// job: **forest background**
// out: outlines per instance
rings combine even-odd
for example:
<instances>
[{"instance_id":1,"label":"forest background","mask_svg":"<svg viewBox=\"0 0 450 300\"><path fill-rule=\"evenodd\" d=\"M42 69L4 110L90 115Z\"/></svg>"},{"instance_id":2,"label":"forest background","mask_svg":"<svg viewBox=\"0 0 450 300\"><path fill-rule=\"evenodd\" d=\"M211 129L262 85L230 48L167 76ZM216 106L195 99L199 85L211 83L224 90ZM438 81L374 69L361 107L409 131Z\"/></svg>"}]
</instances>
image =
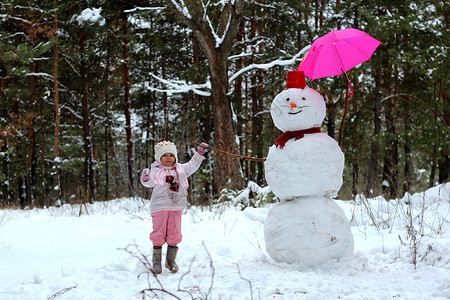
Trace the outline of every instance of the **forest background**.
<instances>
[{"instance_id":1,"label":"forest background","mask_svg":"<svg viewBox=\"0 0 450 300\"><path fill-rule=\"evenodd\" d=\"M272 99L284 89L287 71L295 70L313 40L331 31L351 27L364 31L382 42L370 60L352 70L350 79L357 90L349 102L349 111L343 131L342 149L346 158L343 186L338 197L347 199L360 193L370 196L384 193L390 199L447 181L450 173L448 126L450 119L448 46L449 42L449 1L422 0L418 1L268 0L203 1L199 0L133 1L39 1L4 0L0 5L0 149L0 206L41 207L64 203L85 203L134 196L148 197L150 192L139 185L139 173L153 161L153 146L159 139L170 139L178 145L180 162L187 161L192 153L192 141L205 141L214 147L231 153L262 158L281 132L274 126L269 112ZM237 192L251 181L264 186L264 163L240 159L210 151L200 171L193 176L190 188L190 203L203 205L224 200L225 191ZM336 76L306 82L324 96L327 106L327 116L321 130L337 140L337 131L342 121L346 83L342 77Z\"/></svg>"}]
</instances>

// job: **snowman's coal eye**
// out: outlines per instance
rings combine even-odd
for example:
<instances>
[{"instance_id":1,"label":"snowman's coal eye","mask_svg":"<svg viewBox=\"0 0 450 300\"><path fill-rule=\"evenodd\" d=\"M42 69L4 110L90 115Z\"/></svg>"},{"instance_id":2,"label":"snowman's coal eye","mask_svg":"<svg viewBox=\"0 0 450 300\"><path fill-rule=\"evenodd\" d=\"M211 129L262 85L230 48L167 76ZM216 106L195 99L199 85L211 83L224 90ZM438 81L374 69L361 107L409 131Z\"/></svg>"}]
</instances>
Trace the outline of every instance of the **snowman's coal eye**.
<instances>
[{"instance_id":1,"label":"snowman's coal eye","mask_svg":"<svg viewBox=\"0 0 450 300\"><path fill-rule=\"evenodd\" d=\"M307 99L304 97L302 97L302 100L306 101Z\"/></svg>"},{"instance_id":2,"label":"snowman's coal eye","mask_svg":"<svg viewBox=\"0 0 450 300\"><path fill-rule=\"evenodd\" d=\"M290 101L290 98L286 98L286 101Z\"/></svg>"}]
</instances>

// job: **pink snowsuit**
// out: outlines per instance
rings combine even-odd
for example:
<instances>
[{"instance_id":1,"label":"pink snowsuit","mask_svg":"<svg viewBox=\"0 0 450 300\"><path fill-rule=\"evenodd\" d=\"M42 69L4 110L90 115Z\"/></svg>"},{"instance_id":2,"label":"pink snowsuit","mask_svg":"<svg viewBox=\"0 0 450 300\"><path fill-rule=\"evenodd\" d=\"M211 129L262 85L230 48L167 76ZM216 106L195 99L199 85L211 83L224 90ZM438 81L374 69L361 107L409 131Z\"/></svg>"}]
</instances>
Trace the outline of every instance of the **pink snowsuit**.
<instances>
[{"instance_id":1,"label":"pink snowsuit","mask_svg":"<svg viewBox=\"0 0 450 300\"><path fill-rule=\"evenodd\" d=\"M141 180L141 183L148 188L153 188L150 207L153 226L153 232L149 235L154 247L160 247L166 243L171 246L175 246L182 241L181 226L181 210L187 207L187 193L188 183L187 178L193 174L200 166L204 157L196 152L189 162L182 164L176 163L171 167L167 167L158 162L152 163L150 173L150 179L146 181ZM176 192L170 190L170 184L165 181L166 175L171 175L175 177L175 181L179 184L179 190Z\"/></svg>"}]
</instances>

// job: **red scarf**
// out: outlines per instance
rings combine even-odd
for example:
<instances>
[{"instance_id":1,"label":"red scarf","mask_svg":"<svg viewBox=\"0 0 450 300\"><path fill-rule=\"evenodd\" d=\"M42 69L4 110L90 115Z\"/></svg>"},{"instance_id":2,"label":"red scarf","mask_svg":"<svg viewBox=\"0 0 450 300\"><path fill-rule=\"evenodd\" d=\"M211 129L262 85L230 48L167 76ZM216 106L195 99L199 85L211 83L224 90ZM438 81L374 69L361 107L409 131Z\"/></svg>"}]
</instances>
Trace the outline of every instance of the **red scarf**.
<instances>
[{"instance_id":1,"label":"red scarf","mask_svg":"<svg viewBox=\"0 0 450 300\"><path fill-rule=\"evenodd\" d=\"M275 146L281 148L279 149L283 149L285 144L289 139L294 138L297 140L303 138L305 134L317 133L321 133L320 127L314 127L308 129L296 131L289 131L285 132L276 140L275 145Z\"/></svg>"}]
</instances>

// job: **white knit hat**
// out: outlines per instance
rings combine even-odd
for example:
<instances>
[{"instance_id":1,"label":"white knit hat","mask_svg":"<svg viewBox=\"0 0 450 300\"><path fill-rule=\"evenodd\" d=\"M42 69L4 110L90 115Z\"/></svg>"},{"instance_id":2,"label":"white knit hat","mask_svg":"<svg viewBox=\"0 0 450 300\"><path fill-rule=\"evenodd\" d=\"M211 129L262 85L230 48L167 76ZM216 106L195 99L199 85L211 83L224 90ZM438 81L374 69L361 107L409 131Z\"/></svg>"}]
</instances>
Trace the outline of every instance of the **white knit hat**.
<instances>
[{"instance_id":1,"label":"white knit hat","mask_svg":"<svg viewBox=\"0 0 450 300\"><path fill-rule=\"evenodd\" d=\"M165 154L166 153L172 153L175 157L175 162L178 162L177 153L177 149L174 143L173 143L169 141L164 140L160 141L156 144L154 149L155 151L155 158L157 162L161 163L161 159L160 161L161 156Z\"/></svg>"}]
</instances>

